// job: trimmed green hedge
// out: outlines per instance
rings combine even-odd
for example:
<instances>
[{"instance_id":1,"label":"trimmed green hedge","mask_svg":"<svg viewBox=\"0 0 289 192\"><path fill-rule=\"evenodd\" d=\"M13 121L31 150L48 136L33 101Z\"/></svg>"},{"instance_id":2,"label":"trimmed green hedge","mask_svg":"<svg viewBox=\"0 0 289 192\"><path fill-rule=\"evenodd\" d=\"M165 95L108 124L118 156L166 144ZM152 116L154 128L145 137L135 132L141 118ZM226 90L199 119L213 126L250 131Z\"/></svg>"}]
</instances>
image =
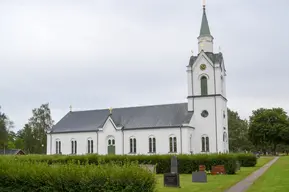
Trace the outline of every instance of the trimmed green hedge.
<instances>
[{"instance_id":1,"label":"trimmed green hedge","mask_svg":"<svg viewBox=\"0 0 289 192\"><path fill-rule=\"evenodd\" d=\"M110 192L116 192L120 191L127 192L155 192L156 182L155 175L137 165L128 165L120 166L112 164L108 164L99 166L93 165L81 165L73 163L63 165L57 164L50 165L46 163L42 163L19 161L10 159L9 161L0 158L0 187L1 191L19 191L24 192L37 191L41 192L62 191L77 192L82 191L101 192L105 191Z\"/></svg>"},{"instance_id":2,"label":"trimmed green hedge","mask_svg":"<svg viewBox=\"0 0 289 192\"><path fill-rule=\"evenodd\" d=\"M53 164L57 163L64 164L72 162L78 162L81 164L94 164L98 165L101 164L105 164L113 162L115 164L122 165L126 163L134 162L138 162L140 164L156 164L156 172L160 174L170 172L171 155L110 155L92 155L64 156L66 155L58 156L45 156L29 155L27 156L22 156L12 157L21 161L34 162L44 162L49 164ZM193 172L198 170L199 165L205 165L207 170L211 170L211 167L215 165L224 165L226 170L227 174L235 174L237 165L238 157L234 154L202 154L198 155L177 155L179 166L178 164L179 173L184 174L189 174Z\"/></svg>"},{"instance_id":3,"label":"trimmed green hedge","mask_svg":"<svg viewBox=\"0 0 289 192\"><path fill-rule=\"evenodd\" d=\"M253 154L247 153L249 154L236 154L236 156L238 160L240 163L241 167L254 167L257 163L257 157Z\"/></svg>"}]
</instances>

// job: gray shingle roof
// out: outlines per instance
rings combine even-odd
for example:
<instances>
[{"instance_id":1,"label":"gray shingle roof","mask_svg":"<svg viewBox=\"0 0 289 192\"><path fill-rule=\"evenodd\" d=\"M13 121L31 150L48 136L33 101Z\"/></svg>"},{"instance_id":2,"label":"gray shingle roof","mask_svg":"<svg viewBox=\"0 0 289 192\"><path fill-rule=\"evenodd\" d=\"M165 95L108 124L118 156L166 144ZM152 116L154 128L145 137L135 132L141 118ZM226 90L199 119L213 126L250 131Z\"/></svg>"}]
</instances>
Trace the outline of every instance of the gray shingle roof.
<instances>
[{"instance_id":1,"label":"gray shingle roof","mask_svg":"<svg viewBox=\"0 0 289 192\"><path fill-rule=\"evenodd\" d=\"M19 153L19 152L23 152L24 153L21 149L5 149L5 152L4 149L0 149L0 155L5 155L3 154L8 155L15 155Z\"/></svg>"},{"instance_id":2,"label":"gray shingle roof","mask_svg":"<svg viewBox=\"0 0 289 192\"><path fill-rule=\"evenodd\" d=\"M200 36L211 36L211 35L208 22L206 14L205 6L203 9L202 24L201 22Z\"/></svg>"},{"instance_id":3,"label":"gray shingle roof","mask_svg":"<svg viewBox=\"0 0 289 192\"><path fill-rule=\"evenodd\" d=\"M192 116L192 112L188 112L187 103L178 103L176 104L170 104L160 105L146 106L123 108L119 108L113 109L111 117L116 125L124 128L122 129L152 128L157 127L168 127L179 126L185 123L189 123ZM99 109L101 110L78 111L70 112L59 121L52 129L51 133L68 132L95 131L99 128L101 128L110 114L108 109Z\"/></svg>"},{"instance_id":4,"label":"gray shingle roof","mask_svg":"<svg viewBox=\"0 0 289 192\"><path fill-rule=\"evenodd\" d=\"M217 63L222 63L223 59L223 57L222 53L217 53L205 52L205 53L215 65ZM191 66L194 64L198 57L199 56L191 56L189 64Z\"/></svg>"}]
</instances>

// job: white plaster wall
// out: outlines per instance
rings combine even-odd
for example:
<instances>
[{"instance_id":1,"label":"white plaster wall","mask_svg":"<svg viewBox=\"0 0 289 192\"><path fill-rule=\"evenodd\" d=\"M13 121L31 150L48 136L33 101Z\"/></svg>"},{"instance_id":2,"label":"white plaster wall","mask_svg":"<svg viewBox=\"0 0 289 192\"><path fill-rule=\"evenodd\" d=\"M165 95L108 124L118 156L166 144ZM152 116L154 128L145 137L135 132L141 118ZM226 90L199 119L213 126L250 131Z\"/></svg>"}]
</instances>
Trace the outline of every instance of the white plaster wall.
<instances>
[{"instance_id":1,"label":"white plaster wall","mask_svg":"<svg viewBox=\"0 0 289 192\"><path fill-rule=\"evenodd\" d=\"M169 137L174 135L177 139L177 153L189 153L188 144L188 138L187 136L188 130L192 130L192 128L181 128L177 127L175 128L151 129L132 130L128 130L124 131L124 154L129 154L130 150L130 145L129 141L131 137L132 137L136 138L137 142L137 154L149 154L149 137L153 135L156 139L156 154L168 154L169 152ZM182 138L182 147L181 144L181 136Z\"/></svg>"},{"instance_id":2,"label":"white plaster wall","mask_svg":"<svg viewBox=\"0 0 289 192\"><path fill-rule=\"evenodd\" d=\"M149 154L149 137L153 135L156 139L156 154L169 154L169 137L174 135L177 139L177 154L183 153L184 154L190 154L190 145L194 146L194 140L191 144L188 136L195 134L192 128L181 127L181 132L179 127L174 128L152 129L128 130L127 131L115 130L112 122L108 121L105 125L102 132L101 130L98 134L99 141L97 142L97 132L73 133L64 133L47 135L49 139L51 135L52 143L52 152L50 152L50 147L48 149L47 154L56 154L56 141L58 138L61 142L61 150L64 155L71 154L71 140L74 139L77 141L77 155L87 154L87 142L88 138L93 138L93 143L94 153L103 154L107 154L107 141L108 137L115 137L116 154L129 154L130 150L130 146L129 141L130 137L135 137L137 141L137 154ZM48 145L50 146L49 142Z\"/></svg>"},{"instance_id":3,"label":"white plaster wall","mask_svg":"<svg viewBox=\"0 0 289 192\"><path fill-rule=\"evenodd\" d=\"M201 152L201 138L204 134L205 135L209 136L210 148L210 152L216 152L216 144L215 123L215 114L214 101L214 97L202 97L198 98L193 98L196 100L194 101L195 105L194 114L192 119L190 123L194 128L195 126L194 137L194 152L199 153ZM206 118L202 117L201 114L203 110L207 110L209 114Z\"/></svg>"},{"instance_id":4,"label":"white plaster wall","mask_svg":"<svg viewBox=\"0 0 289 192\"><path fill-rule=\"evenodd\" d=\"M215 94L214 89L214 70L213 66L211 62L204 54L205 53L201 53L199 57L196 61L196 62L193 66L192 71L193 69L192 76L192 95L201 95L201 85L200 80L203 75L207 76L208 77L207 81L208 85L208 95ZM206 65L206 69L205 70L201 70L200 67L201 64L205 64Z\"/></svg>"},{"instance_id":5,"label":"white plaster wall","mask_svg":"<svg viewBox=\"0 0 289 192\"><path fill-rule=\"evenodd\" d=\"M207 36L205 37L199 37L198 40L199 40L198 47L199 52L201 52L202 49L205 52L213 52L213 38L211 37L207 37Z\"/></svg>"},{"instance_id":6,"label":"white plaster wall","mask_svg":"<svg viewBox=\"0 0 289 192\"><path fill-rule=\"evenodd\" d=\"M88 138L92 138L93 140L93 149L95 154L97 151L97 133L95 132L82 132L80 133L69 133L49 134L47 140L48 142L51 136L51 145L50 144L50 142L46 143L48 144L47 149L47 154L56 154L56 141L58 138L61 142L61 150L62 154L71 154L71 140L74 139L77 141L77 154L86 154L87 152L87 142ZM50 145L51 147L52 147L50 152Z\"/></svg>"},{"instance_id":7,"label":"white plaster wall","mask_svg":"<svg viewBox=\"0 0 289 192\"><path fill-rule=\"evenodd\" d=\"M108 139L110 138L114 138L115 140L115 153L118 154L123 154L122 147L122 139L123 139L121 130L116 128L116 127L110 117L108 119L104 125L102 130L99 131L99 143L98 154L107 154L108 146Z\"/></svg>"}]
</instances>

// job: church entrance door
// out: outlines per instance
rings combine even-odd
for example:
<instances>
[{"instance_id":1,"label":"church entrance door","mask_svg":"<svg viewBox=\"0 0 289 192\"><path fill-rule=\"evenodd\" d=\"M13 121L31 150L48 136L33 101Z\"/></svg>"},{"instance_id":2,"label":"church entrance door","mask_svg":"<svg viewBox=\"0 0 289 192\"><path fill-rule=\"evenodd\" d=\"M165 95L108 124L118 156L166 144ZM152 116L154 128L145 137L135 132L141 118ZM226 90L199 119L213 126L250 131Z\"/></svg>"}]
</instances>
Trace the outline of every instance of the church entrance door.
<instances>
[{"instance_id":1,"label":"church entrance door","mask_svg":"<svg viewBox=\"0 0 289 192\"><path fill-rule=\"evenodd\" d=\"M115 154L115 140L113 139L109 139L108 142L108 150L107 150L109 155L114 154Z\"/></svg>"}]
</instances>

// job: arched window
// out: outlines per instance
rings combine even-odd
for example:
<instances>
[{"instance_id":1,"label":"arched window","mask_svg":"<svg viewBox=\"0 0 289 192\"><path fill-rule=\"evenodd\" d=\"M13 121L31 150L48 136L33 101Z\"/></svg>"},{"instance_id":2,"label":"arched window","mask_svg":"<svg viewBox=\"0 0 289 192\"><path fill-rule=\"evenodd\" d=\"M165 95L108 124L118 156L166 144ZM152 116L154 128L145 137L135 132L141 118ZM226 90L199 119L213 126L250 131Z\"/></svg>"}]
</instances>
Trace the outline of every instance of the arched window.
<instances>
[{"instance_id":1,"label":"arched window","mask_svg":"<svg viewBox=\"0 0 289 192\"><path fill-rule=\"evenodd\" d=\"M202 152L209 152L209 137L207 136L202 136L201 140L202 144Z\"/></svg>"},{"instance_id":2,"label":"arched window","mask_svg":"<svg viewBox=\"0 0 289 192\"><path fill-rule=\"evenodd\" d=\"M56 154L61 154L61 141L58 139L56 139Z\"/></svg>"},{"instance_id":3,"label":"arched window","mask_svg":"<svg viewBox=\"0 0 289 192\"><path fill-rule=\"evenodd\" d=\"M172 153L176 153L177 151L177 138L175 136L171 136L169 139L169 143L170 151L168 152Z\"/></svg>"},{"instance_id":4,"label":"arched window","mask_svg":"<svg viewBox=\"0 0 289 192\"><path fill-rule=\"evenodd\" d=\"M149 153L156 153L156 138L153 136L152 135L149 139Z\"/></svg>"},{"instance_id":5,"label":"arched window","mask_svg":"<svg viewBox=\"0 0 289 192\"><path fill-rule=\"evenodd\" d=\"M207 78L206 76L202 76L201 79L201 95L207 95L208 93Z\"/></svg>"},{"instance_id":6,"label":"arched window","mask_svg":"<svg viewBox=\"0 0 289 192\"><path fill-rule=\"evenodd\" d=\"M130 140L130 153L136 153L136 138L131 137Z\"/></svg>"},{"instance_id":7,"label":"arched window","mask_svg":"<svg viewBox=\"0 0 289 192\"><path fill-rule=\"evenodd\" d=\"M227 142L227 133L225 131L223 134L223 142Z\"/></svg>"},{"instance_id":8,"label":"arched window","mask_svg":"<svg viewBox=\"0 0 289 192\"><path fill-rule=\"evenodd\" d=\"M90 153L93 153L93 142L92 138L88 138L87 143L88 145L87 149L89 150L86 152Z\"/></svg>"},{"instance_id":9,"label":"arched window","mask_svg":"<svg viewBox=\"0 0 289 192\"><path fill-rule=\"evenodd\" d=\"M71 142L71 154L77 154L77 141L74 139L72 139Z\"/></svg>"}]
</instances>

